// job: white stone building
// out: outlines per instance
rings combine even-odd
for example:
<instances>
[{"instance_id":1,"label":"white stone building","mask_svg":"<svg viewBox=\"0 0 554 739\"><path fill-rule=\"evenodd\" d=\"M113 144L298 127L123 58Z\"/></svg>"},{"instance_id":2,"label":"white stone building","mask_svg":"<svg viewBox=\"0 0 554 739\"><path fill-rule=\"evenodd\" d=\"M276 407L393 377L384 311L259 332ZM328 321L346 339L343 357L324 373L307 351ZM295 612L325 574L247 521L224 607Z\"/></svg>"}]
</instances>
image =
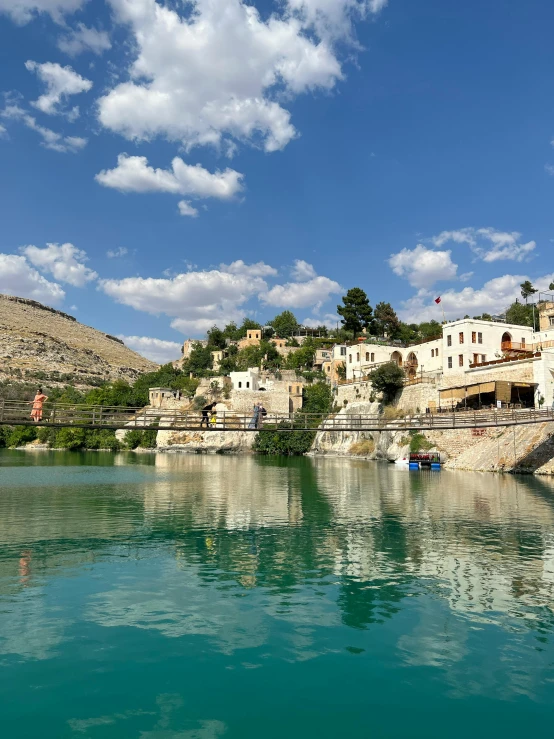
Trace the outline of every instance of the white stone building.
<instances>
[{"instance_id":1,"label":"white stone building","mask_svg":"<svg viewBox=\"0 0 554 739\"><path fill-rule=\"evenodd\" d=\"M258 368L250 368L245 371L237 372L231 372L230 377L233 390L247 390L258 391L260 384L260 372Z\"/></svg>"}]
</instances>

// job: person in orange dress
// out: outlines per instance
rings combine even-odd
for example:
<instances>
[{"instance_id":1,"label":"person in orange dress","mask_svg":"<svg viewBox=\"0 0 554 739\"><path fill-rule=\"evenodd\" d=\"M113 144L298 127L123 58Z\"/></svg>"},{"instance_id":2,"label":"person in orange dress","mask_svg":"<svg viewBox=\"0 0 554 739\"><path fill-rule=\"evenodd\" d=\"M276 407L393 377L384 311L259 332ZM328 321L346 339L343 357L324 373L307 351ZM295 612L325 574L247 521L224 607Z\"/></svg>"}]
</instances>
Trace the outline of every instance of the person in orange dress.
<instances>
[{"instance_id":1,"label":"person in orange dress","mask_svg":"<svg viewBox=\"0 0 554 739\"><path fill-rule=\"evenodd\" d=\"M32 409L31 416L36 424L42 419L43 409L43 403L49 398L42 393L42 388L38 388L37 392L33 401L31 401Z\"/></svg>"}]
</instances>

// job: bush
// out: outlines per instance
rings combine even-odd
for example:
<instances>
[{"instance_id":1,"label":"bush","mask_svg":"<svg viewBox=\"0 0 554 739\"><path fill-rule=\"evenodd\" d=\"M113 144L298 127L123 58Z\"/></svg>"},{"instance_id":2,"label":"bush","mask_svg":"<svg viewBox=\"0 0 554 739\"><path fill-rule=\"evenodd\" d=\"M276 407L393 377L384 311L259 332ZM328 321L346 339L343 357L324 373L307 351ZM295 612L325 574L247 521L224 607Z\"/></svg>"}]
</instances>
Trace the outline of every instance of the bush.
<instances>
[{"instance_id":1,"label":"bush","mask_svg":"<svg viewBox=\"0 0 554 739\"><path fill-rule=\"evenodd\" d=\"M410 448L410 452L416 453L422 451L427 451L435 446L426 439L426 438L422 433L418 432L411 432Z\"/></svg>"},{"instance_id":2,"label":"bush","mask_svg":"<svg viewBox=\"0 0 554 739\"><path fill-rule=\"evenodd\" d=\"M150 429L134 429L127 432L124 441L126 447L132 450L137 448L150 449L156 447L157 429L148 428Z\"/></svg>"},{"instance_id":3,"label":"bush","mask_svg":"<svg viewBox=\"0 0 554 739\"><path fill-rule=\"evenodd\" d=\"M11 428L11 430L6 440L6 446L11 447L23 446L28 443L34 441L37 437L37 429L31 426L16 426Z\"/></svg>"},{"instance_id":4,"label":"bush","mask_svg":"<svg viewBox=\"0 0 554 739\"><path fill-rule=\"evenodd\" d=\"M201 410L207 403L205 396L201 395L196 397L195 397L193 401L193 409L196 410Z\"/></svg>"},{"instance_id":5,"label":"bush","mask_svg":"<svg viewBox=\"0 0 554 739\"><path fill-rule=\"evenodd\" d=\"M374 389L383 394L383 400L390 403L394 398L398 390L403 387L405 378L404 370L394 362L387 362L374 369L369 375L370 380Z\"/></svg>"},{"instance_id":6,"label":"bush","mask_svg":"<svg viewBox=\"0 0 554 739\"><path fill-rule=\"evenodd\" d=\"M358 456L368 456L375 451L375 442L371 439L363 439L359 441L354 443L350 446L349 453Z\"/></svg>"}]
</instances>

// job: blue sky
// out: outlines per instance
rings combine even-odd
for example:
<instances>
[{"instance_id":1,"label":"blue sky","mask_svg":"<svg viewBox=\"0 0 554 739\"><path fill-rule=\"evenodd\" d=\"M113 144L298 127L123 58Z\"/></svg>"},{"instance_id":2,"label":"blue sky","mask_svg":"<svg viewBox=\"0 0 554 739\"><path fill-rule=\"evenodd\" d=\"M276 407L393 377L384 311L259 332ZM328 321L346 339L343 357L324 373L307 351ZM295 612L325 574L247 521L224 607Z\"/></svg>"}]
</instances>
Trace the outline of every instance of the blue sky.
<instances>
[{"instance_id":1,"label":"blue sky","mask_svg":"<svg viewBox=\"0 0 554 739\"><path fill-rule=\"evenodd\" d=\"M0 291L31 297L74 314L80 321L126 338L128 345L159 361L175 357L182 338L202 335L209 326L248 315L264 321L288 307L306 324L336 323L336 304L347 287L362 286L372 302L390 301L406 321L442 317L433 300L440 294L448 318L500 311L517 295L519 282L528 277L544 290L554 278L552 204L554 197L554 6L542 0L492 2L435 0L266 0L251 5L235 0L0 0L0 165L2 217L0 252Z\"/></svg>"}]
</instances>

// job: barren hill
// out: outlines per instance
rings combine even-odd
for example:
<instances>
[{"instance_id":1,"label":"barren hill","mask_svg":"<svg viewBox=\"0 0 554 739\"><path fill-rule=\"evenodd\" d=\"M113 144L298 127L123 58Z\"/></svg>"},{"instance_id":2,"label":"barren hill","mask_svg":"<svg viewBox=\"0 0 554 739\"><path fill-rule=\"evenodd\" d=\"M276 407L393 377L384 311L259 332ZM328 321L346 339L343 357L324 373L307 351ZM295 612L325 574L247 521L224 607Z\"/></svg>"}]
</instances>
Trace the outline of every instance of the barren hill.
<instances>
[{"instance_id":1,"label":"barren hill","mask_svg":"<svg viewBox=\"0 0 554 739\"><path fill-rule=\"evenodd\" d=\"M79 323L71 316L31 300L0 294L0 380L39 380L55 384L61 382L90 387L109 380L122 379L133 381L139 374L157 369L157 365L141 356L124 345L121 340Z\"/></svg>"}]
</instances>

